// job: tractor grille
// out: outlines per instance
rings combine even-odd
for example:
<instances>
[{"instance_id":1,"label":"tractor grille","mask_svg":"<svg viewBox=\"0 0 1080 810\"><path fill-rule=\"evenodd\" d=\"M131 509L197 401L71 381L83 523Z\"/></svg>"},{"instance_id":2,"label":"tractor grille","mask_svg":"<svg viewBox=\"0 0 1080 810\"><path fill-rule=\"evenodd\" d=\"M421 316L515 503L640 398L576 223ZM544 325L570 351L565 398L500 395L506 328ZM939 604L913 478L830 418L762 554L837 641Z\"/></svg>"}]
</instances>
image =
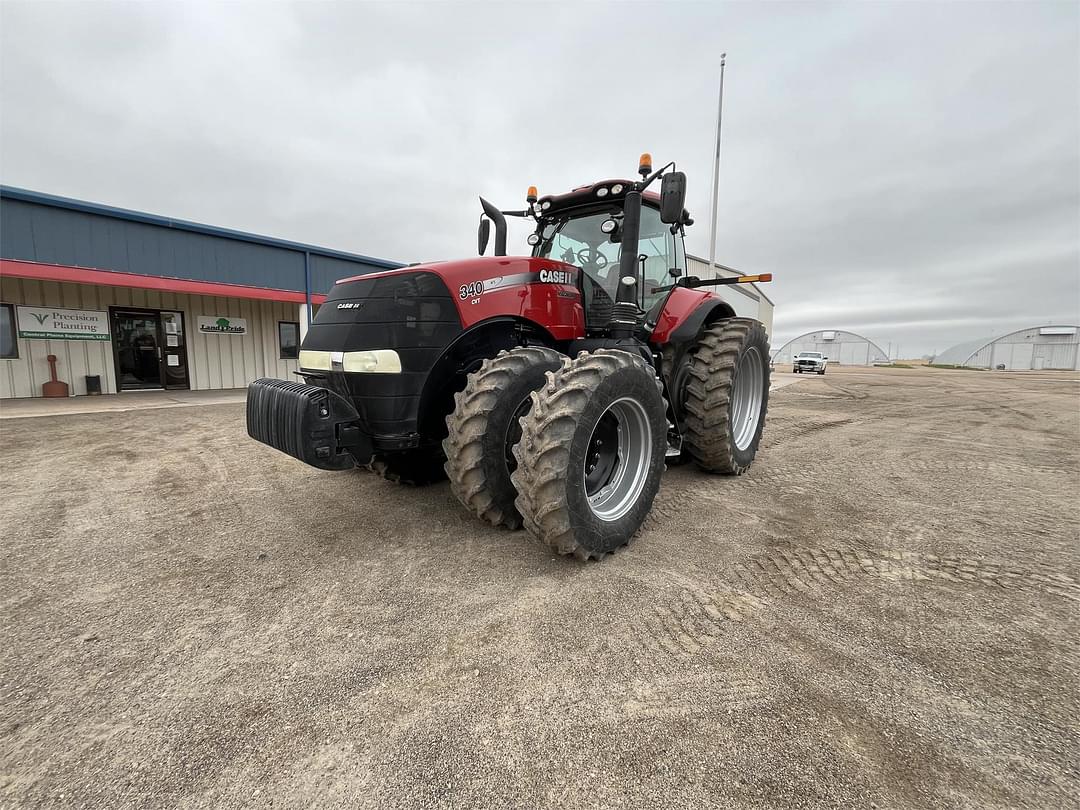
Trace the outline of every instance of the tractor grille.
<instances>
[{"instance_id":1,"label":"tractor grille","mask_svg":"<svg viewBox=\"0 0 1080 810\"><path fill-rule=\"evenodd\" d=\"M302 349L321 351L353 351L369 349L389 349L397 351L403 370L398 374L358 374L330 373L325 376L327 387L351 400L373 435L394 435L414 431L420 398L431 370L448 345L463 332L456 304L442 280L432 272L417 271L367 279L363 278L336 285L320 308L303 341Z\"/></svg>"},{"instance_id":2,"label":"tractor grille","mask_svg":"<svg viewBox=\"0 0 1080 810\"><path fill-rule=\"evenodd\" d=\"M370 279L360 279L336 285L320 308L304 340L303 348L311 350L346 351L369 349L395 349L401 357L404 370L425 370L431 366L427 359L433 349L442 350L462 329L455 303L440 277L428 272L414 272Z\"/></svg>"}]
</instances>

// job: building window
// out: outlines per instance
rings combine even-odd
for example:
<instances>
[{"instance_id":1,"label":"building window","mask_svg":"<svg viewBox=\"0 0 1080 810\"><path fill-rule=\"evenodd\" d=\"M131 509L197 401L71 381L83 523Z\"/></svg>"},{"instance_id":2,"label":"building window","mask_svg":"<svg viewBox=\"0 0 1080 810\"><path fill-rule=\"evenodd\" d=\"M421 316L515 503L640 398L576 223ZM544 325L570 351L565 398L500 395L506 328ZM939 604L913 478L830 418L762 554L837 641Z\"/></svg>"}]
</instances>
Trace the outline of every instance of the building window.
<instances>
[{"instance_id":1,"label":"building window","mask_svg":"<svg viewBox=\"0 0 1080 810\"><path fill-rule=\"evenodd\" d=\"M299 323L295 322L278 322L280 357L282 359L290 359L294 360L298 358L300 336Z\"/></svg>"},{"instance_id":2,"label":"building window","mask_svg":"<svg viewBox=\"0 0 1080 810\"><path fill-rule=\"evenodd\" d=\"M0 304L0 359L18 359L18 346L16 338L14 305L9 304Z\"/></svg>"}]
</instances>

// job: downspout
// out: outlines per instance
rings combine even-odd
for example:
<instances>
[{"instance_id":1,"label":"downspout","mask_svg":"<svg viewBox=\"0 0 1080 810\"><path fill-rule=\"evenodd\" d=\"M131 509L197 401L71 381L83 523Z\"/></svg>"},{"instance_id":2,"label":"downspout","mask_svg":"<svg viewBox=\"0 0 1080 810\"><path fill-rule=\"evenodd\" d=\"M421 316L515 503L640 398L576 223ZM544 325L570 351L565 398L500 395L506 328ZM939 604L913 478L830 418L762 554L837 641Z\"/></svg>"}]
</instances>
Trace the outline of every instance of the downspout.
<instances>
[{"instance_id":1,"label":"downspout","mask_svg":"<svg viewBox=\"0 0 1080 810\"><path fill-rule=\"evenodd\" d=\"M312 319L311 280L310 279L310 251L304 251L304 258L305 294L305 300L307 313L306 326L310 327Z\"/></svg>"}]
</instances>

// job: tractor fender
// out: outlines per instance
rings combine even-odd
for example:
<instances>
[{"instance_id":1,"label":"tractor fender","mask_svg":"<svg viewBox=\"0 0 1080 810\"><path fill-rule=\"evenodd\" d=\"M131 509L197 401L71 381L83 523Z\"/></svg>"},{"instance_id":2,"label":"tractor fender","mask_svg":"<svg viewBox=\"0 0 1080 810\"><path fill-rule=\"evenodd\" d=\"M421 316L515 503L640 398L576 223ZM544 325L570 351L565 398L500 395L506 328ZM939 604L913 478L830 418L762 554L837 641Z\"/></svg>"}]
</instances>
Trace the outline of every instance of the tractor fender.
<instances>
[{"instance_id":1,"label":"tractor fender","mask_svg":"<svg viewBox=\"0 0 1080 810\"><path fill-rule=\"evenodd\" d=\"M559 344L547 329L535 322L519 316L497 316L474 324L465 329L447 346L431 368L421 394L417 421L418 429L424 440L441 440L446 434L445 417L453 408L453 395L464 386L464 376L477 369L484 359L496 356L499 351L521 345L523 335L530 344L557 348Z\"/></svg>"},{"instance_id":2,"label":"tractor fender","mask_svg":"<svg viewBox=\"0 0 1080 810\"><path fill-rule=\"evenodd\" d=\"M699 338L706 326L718 320L737 316L735 310L726 302L714 293L698 289L676 287L671 292L662 307L650 338L650 343L661 347L668 344L686 344L694 342Z\"/></svg>"}]
</instances>

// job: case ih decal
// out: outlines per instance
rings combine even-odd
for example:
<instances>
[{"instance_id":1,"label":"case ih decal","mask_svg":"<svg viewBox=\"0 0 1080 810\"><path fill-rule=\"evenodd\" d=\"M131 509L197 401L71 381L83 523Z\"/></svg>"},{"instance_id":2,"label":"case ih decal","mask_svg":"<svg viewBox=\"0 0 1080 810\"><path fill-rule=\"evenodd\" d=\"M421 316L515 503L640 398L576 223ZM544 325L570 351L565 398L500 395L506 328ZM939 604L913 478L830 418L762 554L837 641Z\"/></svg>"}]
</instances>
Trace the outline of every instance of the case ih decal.
<instances>
[{"instance_id":1,"label":"case ih decal","mask_svg":"<svg viewBox=\"0 0 1080 810\"><path fill-rule=\"evenodd\" d=\"M495 277L471 282L461 285L458 290L458 297L462 300L477 297L485 293L506 289L511 286L533 283L546 283L563 284L572 286L576 284L576 273L571 271L552 269L546 269L538 272L522 273L512 275Z\"/></svg>"}]
</instances>

